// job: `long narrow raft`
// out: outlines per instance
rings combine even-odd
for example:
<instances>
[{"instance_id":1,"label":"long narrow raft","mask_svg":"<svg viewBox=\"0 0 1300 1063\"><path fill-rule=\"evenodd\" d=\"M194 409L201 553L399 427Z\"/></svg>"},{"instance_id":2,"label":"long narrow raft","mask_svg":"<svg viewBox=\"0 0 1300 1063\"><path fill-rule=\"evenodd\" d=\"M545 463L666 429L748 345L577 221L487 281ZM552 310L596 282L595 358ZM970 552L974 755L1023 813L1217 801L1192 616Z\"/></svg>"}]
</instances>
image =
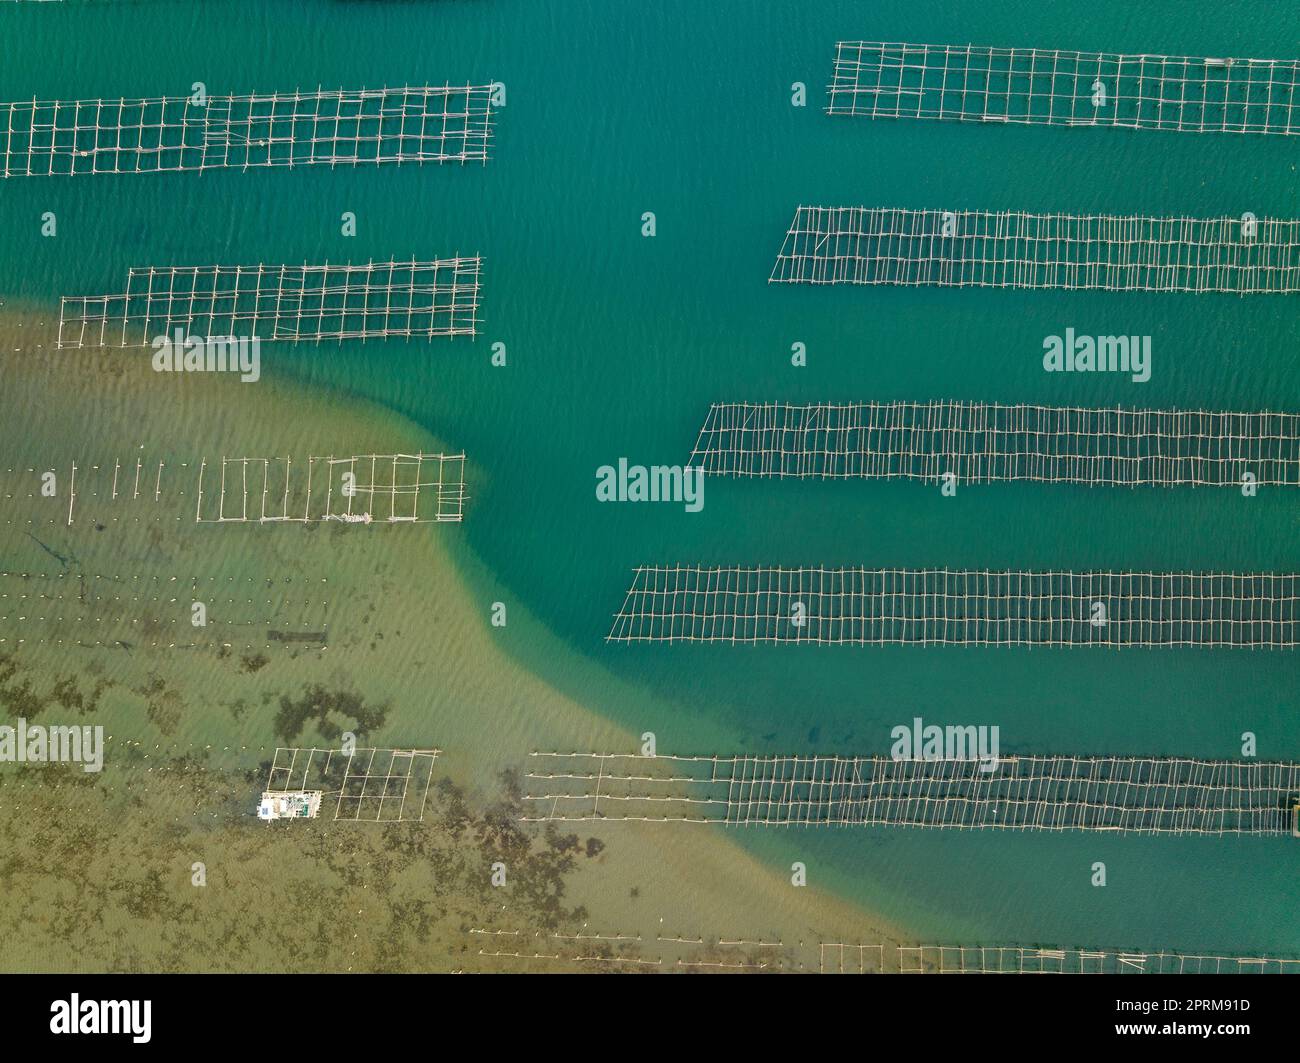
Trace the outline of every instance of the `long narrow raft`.
<instances>
[{"instance_id":1,"label":"long narrow raft","mask_svg":"<svg viewBox=\"0 0 1300 1063\"><path fill-rule=\"evenodd\" d=\"M357 526L461 522L466 501L465 454L421 453L408 454L370 454L345 456L314 456L295 462L291 457L202 459L199 466L195 516L196 523L239 524L309 524L332 521Z\"/></svg>"},{"instance_id":2,"label":"long narrow raft","mask_svg":"<svg viewBox=\"0 0 1300 1063\"><path fill-rule=\"evenodd\" d=\"M160 336L170 339L175 329L193 337L255 337L267 341L304 341L475 336L483 266L479 256L459 256L440 259L333 264L140 267L128 270L127 290L120 294L62 297L57 344L60 349L149 347Z\"/></svg>"},{"instance_id":3,"label":"long narrow raft","mask_svg":"<svg viewBox=\"0 0 1300 1063\"><path fill-rule=\"evenodd\" d=\"M606 640L612 642L849 645L1105 646L1292 647L1300 644L1300 575L1283 573L968 570L801 566L640 566Z\"/></svg>"},{"instance_id":4,"label":"long narrow raft","mask_svg":"<svg viewBox=\"0 0 1300 1063\"><path fill-rule=\"evenodd\" d=\"M13 102L0 104L0 173L3 177L156 172L198 172L211 169L418 163L486 162L492 129L492 85L407 86L377 89L295 91L256 94Z\"/></svg>"},{"instance_id":5,"label":"long narrow raft","mask_svg":"<svg viewBox=\"0 0 1300 1063\"><path fill-rule=\"evenodd\" d=\"M1294 60L1173 56L1091 52L1051 49L845 41L837 43L828 114L873 118L937 119L997 124L1051 125L1293 136L1300 134L1300 62Z\"/></svg>"},{"instance_id":6,"label":"long narrow raft","mask_svg":"<svg viewBox=\"0 0 1300 1063\"><path fill-rule=\"evenodd\" d=\"M725 403L712 405L689 462L712 476L842 479L904 479L935 482L948 475L963 484L1016 480L1122 486L1239 486L1248 481L1260 485L1300 485L1300 415L1287 413L1059 407L952 401L849 403Z\"/></svg>"},{"instance_id":7,"label":"long narrow raft","mask_svg":"<svg viewBox=\"0 0 1300 1063\"><path fill-rule=\"evenodd\" d=\"M1056 948L1036 946L979 946L928 945L896 947L898 973L917 974L1300 974L1300 959L1257 955L1252 956L1184 953L1164 950L1155 951L1084 948ZM854 946L840 946L838 954L830 953L831 945L822 946L824 970L827 958L841 962L840 973L844 973L845 953Z\"/></svg>"},{"instance_id":8,"label":"long narrow raft","mask_svg":"<svg viewBox=\"0 0 1300 1063\"><path fill-rule=\"evenodd\" d=\"M648 757L612 754L540 753L525 782L532 820L618 819L715 823L737 826L877 826L1216 835L1243 834L1278 836L1291 834L1293 806L1300 797L1300 764L1172 758L1093 756L1011 756L989 765L977 760L897 760L884 756L784 756Z\"/></svg>"},{"instance_id":9,"label":"long narrow raft","mask_svg":"<svg viewBox=\"0 0 1300 1063\"><path fill-rule=\"evenodd\" d=\"M1001 211L799 206L770 276L771 283L881 285L1162 292L1285 293L1300 291L1300 222L1286 219L1208 218L1054 214Z\"/></svg>"}]
</instances>

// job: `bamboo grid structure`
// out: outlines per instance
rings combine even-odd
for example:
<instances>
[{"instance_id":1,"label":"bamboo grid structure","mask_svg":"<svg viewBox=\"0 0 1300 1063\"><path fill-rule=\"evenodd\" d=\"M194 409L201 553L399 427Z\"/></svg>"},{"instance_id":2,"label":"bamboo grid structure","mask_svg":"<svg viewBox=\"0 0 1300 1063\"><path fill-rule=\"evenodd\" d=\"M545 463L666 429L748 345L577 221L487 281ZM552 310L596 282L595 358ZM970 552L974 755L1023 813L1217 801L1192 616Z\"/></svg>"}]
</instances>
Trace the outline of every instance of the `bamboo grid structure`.
<instances>
[{"instance_id":1,"label":"bamboo grid structure","mask_svg":"<svg viewBox=\"0 0 1300 1063\"><path fill-rule=\"evenodd\" d=\"M276 749L265 790L272 793L319 790L334 801L334 819L339 821L392 822L418 821L423 818L434 764L441 749L391 749L359 748L352 752L312 748L281 747Z\"/></svg>"},{"instance_id":2,"label":"bamboo grid structure","mask_svg":"<svg viewBox=\"0 0 1300 1063\"><path fill-rule=\"evenodd\" d=\"M68 488L66 525L70 527L74 524L77 503L87 496L98 501L93 503L100 506L128 500L137 501L142 498L155 504L162 502L164 492L163 481L167 462L160 460L146 464L142 456L136 455L124 462L116 458L111 467L105 462L90 461L79 465L75 459L70 462L67 480ZM179 467L186 468L188 463L181 462ZM169 478L168 495L172 491Z\"/></svg>"},{"instance_id":3,"label":"bamboo grid structure","mask_svg":"<svg viewBox=\"0 0 1300 1063\"><path fill-rule=\"evenodd\" d=\"M1300 291L1300 224L1297 220L1053 214L1001 211L799 206L769 278L770 283L837 284L1162 292L1289 293Z\"/></svg>"},{"instance_id":4,"label":"bamboo grid structure","mask_svg":"<svg viewBox=\"0 0 1300 1063\"><path fill-rule=\"evenodd\" d=\"M457 256L443 259L312 265L270 265L131 268L125 294L62 297L57 345L59 349L148 347L160 336L170 337L175 330L201 338L256 336L258 328L268 330L259 340L291 342L352 339L427 338L476 334L482 258Z\"/></svg>"},{"instance_id":5,"label":"bamboo grid structure","mask_svg":"<svg viewBox=\"0 0 1300 1063\"><path fill-rule=\"evenodd\" d=\"M4 177L161 172L199 172L212 169L421 163L486 162L492 130L492 85L411 86L207 96L202 104L187 96L0 103L0 163Z\"/></svg>"},{"instance_id":6,"label":"bamboo grid structure","mask_svg":"<svg viewBox=\"0 0 1300 1063\"><path fill-rule=\"evenodd\" d=\"M195 516L196 523L315 523L329 520L358 525L462 522L466 495L464 454L418 453L314 457L295 464L291 458L222 458L209 473L207 459L200 461Z\"/></svg>"},{"instance_id":7,"label":"bamboo grid structure","mask_svg":"<svg viewBox=\"0 0 1300 1063\"><path fill-rule=\"evenodd\" d=\"M1002 757L990 765L977 759L896 759L886 756L757 755L689 756L538 752L539 766L526 774L526 800L534 810L522 818L532 821L622 820L778 827L875 826L971 830L1094 831L1162 835L1291 835L1294 806L1300 801L1300 764L1177 758L1051 755Z\"/></svg>"},{"instance_id":8,"label":"bamboo grid structure","mask_svg":"<svg viewBox=\"0 0 1300 1063\"><path fill-rule=\"evenodd\" d=\"M481 941L478 956L534 964L586 964L651 969L658 973L695 970L833 974L1300 974L1300 960L1266 955L1215 955L1156 950L1013 945L981 946L918 945L833 941L799 942L745 938L727 940L716 937L594 933L587 930L572 935L537 929L530 930L471 928L466 934Z\"/></svg>"},{"instance_id":9,"label":"bamboo grid structure","mask_svg":"<svg viewBox=\"0 0 1300 1063\"><path fill-rule=\"evenodd\" d=\"M1300 63L1295 60L1197 57L1087 52L1051 49L838 41L827 114L864 117L932 119L1001 124L1080 126L1294 136L1300 133Z\"/></svg>"},{"instance_id":10,"label":"bamboo grid structure","mask_svg":"<svg viewBox=\"0 0 1300 1063\"><path fill-rule=\"evenodd\" d=\"M530 962L543 961L648 968L660 970L775 971L788 970L777 954L786 946L780 941L749 938L707 940L703 937L682 937L661 931L654 935L591 932L585 927L574 934L534 928L529 930L473 927L466 934L480 939L482 945L493 944L501 947L477 949L479 956ZM647 946L655 951L648 954L643 951Z\"/></svg>"},{"instance_id":11,"label":"bamboo grid structure","mask_svg":"<svg viewBox=\"0 0 1300 1063\"><path fill-rule=\"evenodd\" d=\"M940 400L843 403L713 403L691 454L690 466L721 476L838 479L901 479L936 482L948 474L964 484L1015 480L1118 486L1240 486L1248 473L1258 485L1300 486L1300 413L1064 407Z\"/></svg>"},{"instance_id":12,"label":"bamboo grid structure","mask_svg":"<svg viewBox=\"0 0 1300 1063\"><path fill-rule=\"evenodd\" d=\"M1110 646L1293 647L1300 643L1300 574L1252 573L876 569L860 567L700 566L639 566L606 640L610 642L850 645Z\"/></svg>"},{"instance_id":13,"label":"bamboo grid structure","mask_svg":"<svg viewBox=\"0 0 1300 1063\"><path fill-rule=\"evenodd\" d=\"M898 973L911 974L934 973L943 974L1300 974L1300 960L1286 958L1187 954L1169 951L1141 951L1013 946L930 946L897 946Z\"/></svg>"},{"instance_id":14,"label":"bamboo grid structure","mask_svg":"<svg viewBox=\"0 0 1300 1063\"><path fill-rule=\"evenodd\" d=\"M148 576L61 570L56 572L0 571L0 647L27 645L128 648L134 651L188 651L212 646L214 638L221 648L268 649L288 643L327 645L332 603L319 597L326 578L246 577L240 589L250 593L257 584L265 593L254 598L247 593L235 596L235 581L200 575ZM203 629L192 628L189 615L178 615L179 593L190 593L212 610Z\"/></svg>"}]
</instances>

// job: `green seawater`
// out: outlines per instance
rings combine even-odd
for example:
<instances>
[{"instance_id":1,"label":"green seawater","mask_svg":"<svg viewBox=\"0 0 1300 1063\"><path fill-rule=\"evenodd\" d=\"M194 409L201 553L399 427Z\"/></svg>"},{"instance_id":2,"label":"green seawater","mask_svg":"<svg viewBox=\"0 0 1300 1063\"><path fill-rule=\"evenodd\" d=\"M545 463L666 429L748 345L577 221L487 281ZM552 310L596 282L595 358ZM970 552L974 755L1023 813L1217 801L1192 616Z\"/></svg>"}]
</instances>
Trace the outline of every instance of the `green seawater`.
<instances>
[{"instance_id":1,"label":"green seawater","mask_svg":"<svg viewBox=\"0 0 1300 1063\"><path fill-rule=\"evenodd\" d=\"M954 500L911 483L708 481L705 510L597 503L594 470L607 462L684 463L711 402L960 398L1057 404L1300 410L1296 297L771 287L765 281L797 204L1279 217L1300 216L1295 139L832 119L820 112L838 38L1287 58L1300 54L1300 11L1272 3L1046 3L487 0L239 0L2 5L0 100L182 94L202 80L213 93L497 80L508 86L488 166L402 167L13 180L0 183L0 300L57 311L58 295L115 291L132 265L339 261L481 252L486 261L478 339L267 348L266 373L372 400L420 423L481 467L457 555L485 601L519 602L547 628L511 627L501 640L520 663L631 732L655 731L661 752L887 752L891 726L912 721L999 725L1003 751L1239 756L1243 731L1257 733L1261 758L1300 759L1298 658L1285 651L607 646L602 640L638 563L1297 570L1298 500L1286 491L1126 490L1019 484L962 489ZM732 833L778 868L802 859L814 880L932 941L1025 942L1300 954L1300 922L1293 901L1300 841L824 829ZM1043 373L1042 339L1070 327L1081 333L1152 335L1152 380ZM178 439L173 448L241 453L238 439ZM42 212L58 215L59 238L40 237ZM791 107L791 83L807 83L809 106ZM575 652L561 664L546 649L556 636ZM528 713L527 704L465 708L472 712ZM792 343L807 344L808 367L790 367ZM357 237L340 236L342 212L357 213ZM207 391L214 403L240 401L233 386ZM508 368L489 365L494 342L506 344ZM1108 886L1089 884L1094 862L1107 864ZM643 212L655 212L657 236L641 237Z\"/></svg>"}]
</instances>

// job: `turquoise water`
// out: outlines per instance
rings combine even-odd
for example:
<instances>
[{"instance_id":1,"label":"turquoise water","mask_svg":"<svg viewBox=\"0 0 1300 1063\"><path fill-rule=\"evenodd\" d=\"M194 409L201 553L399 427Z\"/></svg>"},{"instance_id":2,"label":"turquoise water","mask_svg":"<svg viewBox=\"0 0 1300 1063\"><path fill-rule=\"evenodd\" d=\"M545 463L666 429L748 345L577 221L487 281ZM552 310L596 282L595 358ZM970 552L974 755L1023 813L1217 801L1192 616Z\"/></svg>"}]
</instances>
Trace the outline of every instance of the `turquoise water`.
<instances>
[{"instance_id":1,"label":"turquoise water","mask_svg":"<svg viewBox=\"0 0 1300 1063\"><path fill-rule=\"evenodd\" d=\"M1256 731L1263 758L1300 758L1296 655L1283 652L609 647L602 641L636 564L673 562L1294 570L1299 563L1297 500L1283 492L1093 490L1023 484L961 490L954 500L913 484L709 482L704 511L596 503L594 470L623 456L640 463L684 463L711 401L936 398L1250 409L1300 409L1295 298L768 287L765 279L798 203L1294 217L1300 214L1294 140L829 119L819 111L837 38L1291 58L1300 48L1300 13L1265 4L859 3L665 0L652 4L501 0L70 3L5 5L0 99L176 94L203 80L213 92L500 79L508 89L489 165L6 181L0 189L0 293L54 309L58 294L115 290L130 265L362 259L480 252L485 257L481 336L474 341L267 350L265 371L373 398L421 422L488 471L472 489L466 561L488 600L505 592L580 654L579 664L553 662L540 632L515 625L503 639L520 660L599 713L658 735L660 751L885 752L890 727L920 715L933 722L998 724L1005 750L1238 755L1242 731ZM934 941L1024 941L1300 953L1300 924L1290 903L1300 842L854 831L748 833L737 837L776 863L805 859L812 877ZM1071 326L1083 334L1152 334L1152 381L1043 374L1042 338ZM56 212L61 237L41 239L38 219ZM790 106L793 81L809 85L809 107ZM1108 864L1109 886L1088 885L1095 860ZM339 215L357 213L358 236L339 235ZM809 366L789 366L793 342L807 344ZM509 368L489 366L495 341L508 348ZM656 213L658 236L641 237L642 212Z\"/></svg>"}]
</instances>

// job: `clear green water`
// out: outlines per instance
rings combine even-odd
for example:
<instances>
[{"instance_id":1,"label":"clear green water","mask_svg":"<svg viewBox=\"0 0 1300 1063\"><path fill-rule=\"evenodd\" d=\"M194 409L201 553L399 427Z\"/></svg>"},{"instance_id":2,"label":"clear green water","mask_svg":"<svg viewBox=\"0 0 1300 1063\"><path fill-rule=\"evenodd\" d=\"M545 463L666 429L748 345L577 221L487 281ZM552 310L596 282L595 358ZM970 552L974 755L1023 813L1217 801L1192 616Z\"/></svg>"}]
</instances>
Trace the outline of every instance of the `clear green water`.
<instances>
[{"instance_id":1,"label":"clear green water","mask_svg":"<svg viewBox=\"0 0 1300 1063\"><path fill-rule=\"evenodd\" d=\"M490 165L10 181L0 187L0 296L55 308L58 294L113 290L130 265L299 261L479 252L485 256L483 331L477 342L269 349L266 371L378 400L467 451L489 475L474 487L463 558L485 596L521 602L581 656L560 669L525 625L502 637L520 662L632 731L655 730L662 751L885 751L890 726L911 719L1000 725L1004 750L1237 755L1242 731L1257 732L1263 758L1300 758L1297 657L1277 652L605 647L602 640L636 564L657 562L1286 569L1299 565L1297 500L1286 493L1107 491L1015 485L963 490L955 500L911 484L709 483L705 511L597 504L593 472L607 461L684 463L710 401L945 397L1052 403L1300 409L1295 298L768 288L765 279L795 206L802 203L1278 216L1300 214L1294 140L832 120L819 113L835 40L855 38L1290 58L1300 49L1300 14L1272 4L960 4L661 0L652 4L525 0L70 3L11 5L0 14L0 98L178 94L200 79L214 92L496 79L508 85ZM930 940L1059 942L1300 953L1293 894L1300 842L851 831L745 833L740 839L776 863L805 859L814 878ZM1043 374L1041 340L1070 326L1081 332L1153 335L1152 381ZM41 239L39 216L56 211L61 237ZM810 107L790 107L791 82L808 83ZM357 212L359 236L339 236L339 214ZM507 344L510 367L489 367L492 342ZM792 342L807 344L809 367L789 367ZM1088 885L1095 860L1107 862L1110 886ZM658 236L641 238L642 212L657 214Z\"/></svg>"}]
</instances>

